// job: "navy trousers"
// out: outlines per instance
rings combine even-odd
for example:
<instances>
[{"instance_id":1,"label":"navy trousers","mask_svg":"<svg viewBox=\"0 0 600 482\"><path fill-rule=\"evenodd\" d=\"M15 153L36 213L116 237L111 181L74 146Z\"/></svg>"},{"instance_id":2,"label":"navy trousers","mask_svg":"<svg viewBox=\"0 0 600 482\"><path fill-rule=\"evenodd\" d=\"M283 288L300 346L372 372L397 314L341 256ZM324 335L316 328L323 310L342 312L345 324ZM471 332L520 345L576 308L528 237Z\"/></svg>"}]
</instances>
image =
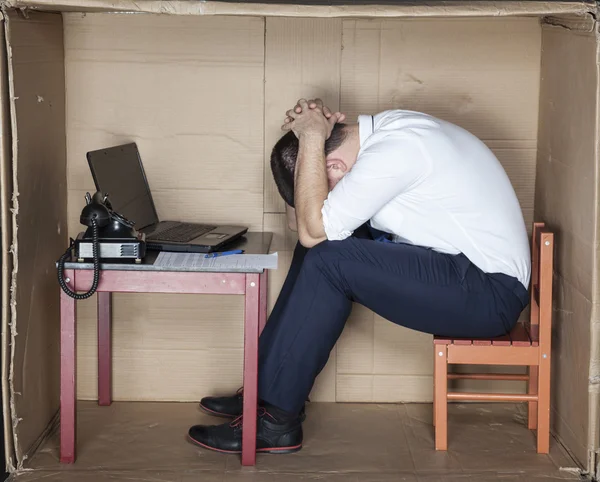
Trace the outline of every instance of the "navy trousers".
<instances>
[{"instance_id":1,"label":"navy trousers","mask_svg":"<svg viewBox=\"0 0 600 482\"><path fill-rule=\"evenodd\" d=\"M259 396L261 400L292 413L298 413L309 394L315 379L324 367L335 344L341 334L354 302L360 303L391 322L425 333L451 337L491 337L503 335L511 330L529 301L527 291L518 280L503 274L484 274L463 255L453 256L416 246L375 241L367 238L352 237L342 241L325 241L310 249L297 245L287 278L259 341Z\"/></svg>"}]
</instances>

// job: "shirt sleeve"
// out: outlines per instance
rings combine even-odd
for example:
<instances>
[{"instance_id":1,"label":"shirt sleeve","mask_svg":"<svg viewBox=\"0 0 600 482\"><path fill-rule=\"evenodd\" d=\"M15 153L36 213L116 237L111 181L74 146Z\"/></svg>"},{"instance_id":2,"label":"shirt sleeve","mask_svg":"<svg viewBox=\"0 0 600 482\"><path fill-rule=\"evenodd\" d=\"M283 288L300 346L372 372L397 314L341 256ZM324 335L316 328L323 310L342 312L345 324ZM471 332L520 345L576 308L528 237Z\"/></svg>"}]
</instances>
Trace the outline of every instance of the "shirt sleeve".
<instances>
[{"instance_id":1,"label":"shirt sleeve","mask_svg":"<svg viewBox=\"0 0 600 482\"><path fill-rule=\"evenodd\" d=\"M431 163L418 134L385 132L372 134L359 154L355 164L329 194L323 205L322 212L324 230L328 240L342 240L352 235L354 230L369 220L382 208L398 195L408 192L419 184L431 171Z\"/></svg>"}]
</instances>

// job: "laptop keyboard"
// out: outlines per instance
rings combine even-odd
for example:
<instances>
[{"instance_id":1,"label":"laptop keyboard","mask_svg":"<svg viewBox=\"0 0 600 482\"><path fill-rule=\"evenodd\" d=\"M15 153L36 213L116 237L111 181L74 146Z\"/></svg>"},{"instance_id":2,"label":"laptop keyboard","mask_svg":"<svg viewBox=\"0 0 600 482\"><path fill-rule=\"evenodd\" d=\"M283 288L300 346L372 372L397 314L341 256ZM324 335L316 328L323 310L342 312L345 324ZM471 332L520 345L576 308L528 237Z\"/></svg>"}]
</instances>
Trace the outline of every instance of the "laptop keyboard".
<instances>
[{"instance_id":1,"label":"laptop keyboard","mask_svg":"<svg viewBox=\"0 0 600 482\"><path fill-rule=\"evenodd\" d=\"M168 241L186 243L215 229L218 226L181 223L165 229L157 233L153 233L149 238L150 240L157 241Z\"/></svg>"}]
</instances>

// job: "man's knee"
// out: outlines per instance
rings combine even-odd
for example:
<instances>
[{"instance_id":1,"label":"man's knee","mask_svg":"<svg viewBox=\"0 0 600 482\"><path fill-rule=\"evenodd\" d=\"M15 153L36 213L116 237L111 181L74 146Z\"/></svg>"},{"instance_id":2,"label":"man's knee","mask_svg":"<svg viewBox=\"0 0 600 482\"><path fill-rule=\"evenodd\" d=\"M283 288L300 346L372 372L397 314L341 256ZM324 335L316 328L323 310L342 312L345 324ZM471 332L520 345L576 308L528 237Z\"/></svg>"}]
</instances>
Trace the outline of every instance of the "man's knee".
<instances>
[{"instance_id":1,"label":"man's knee","mask_svg":"<svg viewBox=\"0 0 600 482\"><path fill-rule=\"evenodd\" d=\"M339 241L331 241L327 240L320 243L309 249L305 259L305 263L322 267L325 266L329 266L333 263L336 262L345 257L344 254L350 250L355 249L356 240L353 238L349 238Z\"/></svg>"}]
</instances>

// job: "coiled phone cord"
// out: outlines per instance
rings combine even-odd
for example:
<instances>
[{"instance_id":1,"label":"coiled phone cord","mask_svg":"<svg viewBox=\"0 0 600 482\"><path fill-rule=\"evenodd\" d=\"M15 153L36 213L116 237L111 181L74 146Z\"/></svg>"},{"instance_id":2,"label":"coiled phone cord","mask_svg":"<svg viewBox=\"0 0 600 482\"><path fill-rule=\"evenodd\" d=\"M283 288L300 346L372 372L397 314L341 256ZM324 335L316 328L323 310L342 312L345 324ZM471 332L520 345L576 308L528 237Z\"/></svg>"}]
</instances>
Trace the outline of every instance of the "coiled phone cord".
<instances>
[{"instance_id":1,"label":"coiled phone cord","mask_svg":"<svg viewBox=\"0 0 600 482\"><path fill-rule=\"evenodd\" d=\"M98 247L99 237L97 221L93 216L91 220L92 225L93 241L92 247L93 253L93 265L94 267L93 282L90 290L85 293L76 293L70 289L64 279L64 265L66 261L71 255L74 246L73 242L61 257L58 263L58 281L63 291L69 296L77 300L82 300L91 297L95 292L98 286L100 273L99 264Z\"/></svg>"}]
</instances>

